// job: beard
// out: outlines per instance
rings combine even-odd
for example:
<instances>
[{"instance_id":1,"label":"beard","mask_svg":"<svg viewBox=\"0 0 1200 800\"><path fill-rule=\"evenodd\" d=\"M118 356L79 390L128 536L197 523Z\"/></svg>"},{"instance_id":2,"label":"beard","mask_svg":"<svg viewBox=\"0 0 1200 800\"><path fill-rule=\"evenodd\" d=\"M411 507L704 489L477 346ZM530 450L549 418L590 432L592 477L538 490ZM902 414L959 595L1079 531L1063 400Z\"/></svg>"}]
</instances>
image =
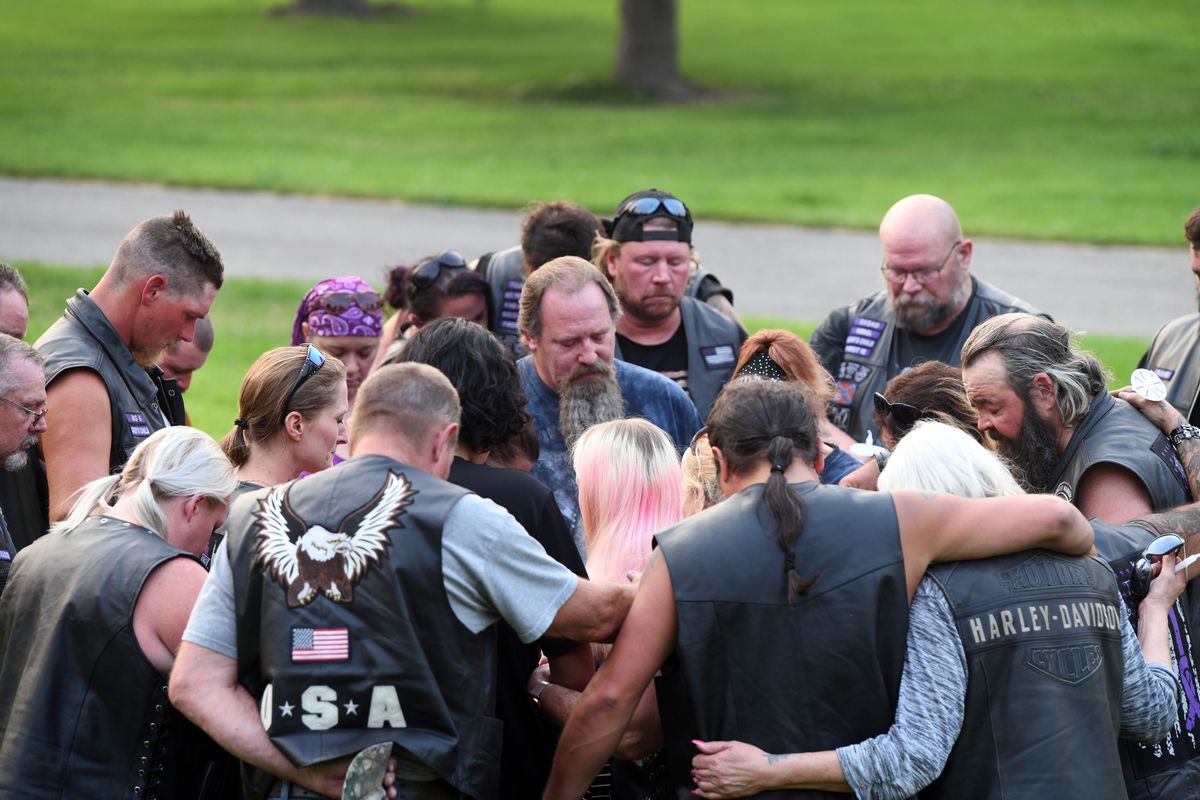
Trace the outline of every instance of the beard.
<instances>
[{"instance_id":1,"label":"beard","mask_svg":"<svg viewBox=\"0 0 1200 800\"><path fill-rule=\"evenodd\" d=\"M618 297L622 311L632 317L644 322L659 322L671 316L679 306L681 299L669 293L645 295L637 299L617 290Z\"/></svg>"},{"instance_id":2,"label":"beard","mask_svg":"<svg viewBox=\"0 0 1200 800\"><path fill-rule=\"evenodd\" d=\"M30 434L23 439L20 445L15 451L4 458L2 464L4 471L15 472L24 468L28 462L30 448L36 446L39 438L34 434Z\"/></svg>"},{"instance_id":3,"label":"beard","mask_svg":"<svg viewBox=\"0 0 1200 800\"><path fill-rule=\"evenodd\" d=\"M892 306L897 328L908 331L921 331L937 327L945 323L953 317L965 299L970 289L970 281L960 283L945 301L938 301L935 296L923 290L913 294L899 293L892 295Z\"/></svg>"},{"instance_id":4,"label":"beard","mask_svg":"<svg viewBox=\"0 0 1200 800\"><path fill-rule=\"evenodd\" d=\"M579 437L592 425L624 418L624 401L612 367L601 362L591 366L579 366L559 382L559 430L568 448L572 448Z\"/></svg>"},{"instance_id":5,"label":"beard","mask_svg":"<svg viewBox=\"0 0 1200 800\"><path fill-rule=\"evenodd\" d=\"M1031 493L1045 493L1051 490L1050 484L1056 472L1060 459L1057 444L1058 437L1052 424L1036 415L1028 398L1024 398L1025 408L1020 432L1014 440L998 435L993 428L988 431L988 436L998 442L998 452L1009 461L1014 477L1022 488Z\"/></svg>"}]
</instances>

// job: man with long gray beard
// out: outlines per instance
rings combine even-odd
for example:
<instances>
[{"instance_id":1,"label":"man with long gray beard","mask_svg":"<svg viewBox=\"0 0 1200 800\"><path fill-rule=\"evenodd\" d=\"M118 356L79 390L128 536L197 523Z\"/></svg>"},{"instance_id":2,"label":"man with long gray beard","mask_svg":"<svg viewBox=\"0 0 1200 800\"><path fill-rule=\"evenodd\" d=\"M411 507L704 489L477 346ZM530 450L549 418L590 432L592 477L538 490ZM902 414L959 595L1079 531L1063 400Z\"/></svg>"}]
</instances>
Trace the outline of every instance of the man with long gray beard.
<instances>
[{"instance_id":1,"label":"man with long gray beard","mask_svg":"<svg viewBox=\"0 0 1200 800\"><path fill-rule=\"evenodd\" d=\"M941 361L957 367L960 348L974 327L989 317L1014 311L1041 313L1023 301L969 274L974 244L964 236L956 212L946 201L931 195L913 195L896 202L885 215L879 228L885 288L853 304L834 310L813 332L809 344L837 383L829 419L854 439L862 442L872 427L871 400L875 392L882 393L889 380L909 368L925 361Z\"/></svg>"},{"instance_id":2,"label":"man with long gray beard","mask_svg":"<svg viewBox=\"0 0 1200 800\"><path fill-rule=\"evenodd\" d=\"M1004 314L978 325L962 348L963 381L969 398L979 414L978 427L999 444L1000 453L1011 461L1027 491L1053 492L1076 505L1087 517L1121 524L1141 514L1169 509L1188 500L1187 476L1171 444L1178 437L1191 436L1185 425L1169 439L1127 403L1108 394L1103 367L1092 355L1073 349L1067 328L1030 314Z\"/></svg>"},{"instance_id":3,"label":"man with long gray beard","mask_svg":"<svg viewBox=\"0 0 1200 800\"><path fill-rule=\"evenodd\" d=\"M0 462L4 471L13 472L26 467L30 449L38 444L38 435L45 430L46 397L43 359L33 347L10 335L0 333ZM16 549L4 515L0 511L0 593L5 588L12 559Z\"/></svg>"},{"instance_id":4,"label":"man with long gray beard","mask_svg":"<svg viewBox=\"0 0 1200 800\"><path fill-rule=\"evenodd\" d=\"M551 489L580 549L584 551L576 482L571 459L571 447L590 425L631 416L643 417L667 432L681 453L702 424L694 405L678 384L655 372L614 359L616 321L621 313L612 286L596 267L581 258L568 256L549 262L528 276L522 292L518 325L531 353L517 363L528 399L528 409L538 433L540 455L531 472Z\"/></svg>"}]
</instances>

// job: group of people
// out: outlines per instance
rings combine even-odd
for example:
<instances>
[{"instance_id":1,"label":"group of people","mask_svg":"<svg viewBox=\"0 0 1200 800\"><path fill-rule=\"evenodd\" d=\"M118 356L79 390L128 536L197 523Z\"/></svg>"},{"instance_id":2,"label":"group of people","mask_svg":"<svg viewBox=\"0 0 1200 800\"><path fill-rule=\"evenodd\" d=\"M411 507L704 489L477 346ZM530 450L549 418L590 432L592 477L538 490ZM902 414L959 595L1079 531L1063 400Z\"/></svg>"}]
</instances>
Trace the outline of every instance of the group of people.
<instances>
[{"instance_id":1,"label":"group of people","mask_svg":"<svg viewBox=\"0 0 1200 800\"><path fill-rule=\"evenodd\" d=\"M216 342L209 314L225 277L220 252L183 212L145 220L128 233L98 285L71 298L61 319L28 345L28 287L8 265L0 273L0 797L299 797L520 798L813 797L848 791L860 797L1200 797L1200 686L1192 634L1200 634L1200 564L1185 556L1200 543L1200 369L1193 366L1200 314L1165 324L1141 363L1165 384L1165 401L1106 388L1106 370L1046 314L970 274L973 247L949 203L925 194L898 200L880 223L882 289L830 313L807 342L786 331L745 332L729 289L701 266L687 204L653 188L626 196L610 220L563 200L534 206L517 245L469 260L453 249L390 270L382 293L356 275L322 279L300 300L290 338L249 366L220 443L190 426L183 398ZM1200 208L1184 226L1200 286Z\"/></svg>"}]
</instances>

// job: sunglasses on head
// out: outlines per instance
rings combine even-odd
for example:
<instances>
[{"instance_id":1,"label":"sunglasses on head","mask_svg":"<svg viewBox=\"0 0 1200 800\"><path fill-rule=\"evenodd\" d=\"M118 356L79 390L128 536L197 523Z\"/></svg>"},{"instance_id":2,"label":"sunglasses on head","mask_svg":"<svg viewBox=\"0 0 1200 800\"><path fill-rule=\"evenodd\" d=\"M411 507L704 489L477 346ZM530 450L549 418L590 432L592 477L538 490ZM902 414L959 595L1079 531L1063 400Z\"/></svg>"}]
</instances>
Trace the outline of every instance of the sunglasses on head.
<instances>
[{"instance_id":1,"label":"sunglasses on head","mask_svg":"<svg viewBox=\"0 0 1200 800\"><path fill-rule=\"evenodd\" d=\"M617 215L622 216L630 214L641 216L654 214L660 210L665 211L670 216L685 219L689 217L688 209L683 202L673 197L662 198L656 197L643 197L629 201L623 205Z\"/></svg>"},{"instance_id":2,"label":"sunglasses on head","mask_svg":"<svg viewBox=\"0 0 1200 800\"><path fill-rule=\"evenodd\" d=\"M912 427L922 416L922 411L915 406L905 403L892 403L883 395L877 392L874 395L874 408L879 415L889 421L889 426L898 439L908 432Z\"/></svg>"},{"instance_id":3,"label":"sunglasses on head","mask_svg":"<svg viewBox=\"0 0 1200 800\"><path fill-rule=\"evenodd\" d=\"M309 343L305 360L301 366L284 403L280 422L286 419L290 405L294 397L303 384L325 364L325 357L317 348Z\"/></svg>"},{"instance_id":4,"label":"sunglasses on head","mask_svg":"<svg viewBox=\"0 0 1200 800\"><path fill-rule=\"evenodd\" d=\"M373 291L360 292L336 291L320 296L317 300L316 306L336 315L340 315L352 306L356 306L367 313L378 311L383 307L383 301L381 295Z\"/></svg>"},{"instance_id":5,"label":"sunglasses on head","mask_svg":"<svg viewBox=\"0 0 1200 800\"><path fill-rule=\"evenodd\" d=\"M423 261L409 274L407 283L408 295L412 297L433 285L438 279L444 270L456 270L468 268L465 258L458 252L451 249L443 252L434 258Z\"/></svg>"}]
</instances>

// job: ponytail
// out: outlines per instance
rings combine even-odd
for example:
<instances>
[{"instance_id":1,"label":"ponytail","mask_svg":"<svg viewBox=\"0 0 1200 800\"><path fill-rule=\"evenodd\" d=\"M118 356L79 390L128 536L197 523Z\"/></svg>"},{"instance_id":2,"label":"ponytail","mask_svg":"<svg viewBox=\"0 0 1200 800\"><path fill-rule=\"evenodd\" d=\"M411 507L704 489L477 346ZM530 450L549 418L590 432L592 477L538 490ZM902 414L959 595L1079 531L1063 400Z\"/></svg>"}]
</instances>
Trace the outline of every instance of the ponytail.
<instances>
[{"instance_id":1,"label":"ponytail","mask_svg":"<svg viewBox=\"0 0 1200 800\"><path fill-rule=\"evenodd\" d=\"M792 438L782 434L777 434L772 437L767 449L767 457L771 464L770 474L763 491L763 501L774 518L777 542L785 555L785 569L787 582L788 602L793 603L800 596L806 594L817 576L806 580L801 578L796 568L795 547L804 527L808 507L803 497L791 489L784 474L794 459L795 446Z\"/></svg>"}]
</instances>

